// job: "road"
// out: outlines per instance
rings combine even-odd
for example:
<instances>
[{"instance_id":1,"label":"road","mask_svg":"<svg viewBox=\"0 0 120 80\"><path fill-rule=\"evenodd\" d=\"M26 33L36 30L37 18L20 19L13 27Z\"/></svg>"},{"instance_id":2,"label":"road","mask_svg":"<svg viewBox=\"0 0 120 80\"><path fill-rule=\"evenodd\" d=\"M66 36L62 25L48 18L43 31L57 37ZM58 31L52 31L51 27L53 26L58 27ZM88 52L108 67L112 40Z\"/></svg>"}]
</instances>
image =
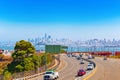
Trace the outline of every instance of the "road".
<instances>
[{"instance_id":1,"label":"road","mask_svg":"<svg viewBox=\"0 0 120 80\"><path fill-rule=\"evenodd\" d=\"M120 70L120 60L118 59L111 59L103 60L103 58L97 57L96 58L92 60L91 58L91 60L95 62L97 66L97 70L95 74L90 78L87 80L120 80L120 74L119 76Z\"/></svg>"},{"instance_id":2,"label":"road","mask_svg":"<svg viewBox=\"0 0 120 80\"><path fill-rule=\"evenodd\" d=\"M65 68L60 71L59 72L60 76L58 80L74 80L76 78L77 72L78 70L82 68L82 69L86 69L87 62L84 63L86 64L80 64L80 60L78 60L74 57L68 57L64 55L63 58L63 60L67 62L67 64Z\"/></svg>"},{"instance_id":3,"label":"road","mask_svg":"<svg viewBox=\"0 0 120 80\"><path fill-rule=\"evenodd\" d=\"M85 64L80 64L80 60L78 60L74 57L68 57L68 56L64 54L65 55L61 55L61 58L65 63L66 64L65 67L58 71L59 73L59 78L56 80L74 80L76 78L77 72L80 68L85 69L86 69L86 64L87 66L88 62L85 62ZM37 80L43 80L43 75L38 78L40 79L34 79Z\"/></svg>"},{"instance_id":4,"label":"road","mask_svg":"<svg viewBox=\"0 0 120 80\"><path fill-rule=\"evenodd\" d=\"M95 62L97 66L97 69L94 75L88 79L86 80L120 80L120 74L119 76L120 70L120 59L111 59L103 60L103 58L99 57L95 57L95 59L89 59ZM59 78L56 80L74 80L76 78L77 72L80 68L86 69L86 67L88 63L89 62L85 62L85 64L80 64L80 60L76 60L76 58L74 57L68 57L68 56L64 54L65 55L61 55L61 61L62 59L65 63L65 65L62 69L58 70L59 74ZM41 76L38 77L40 78L34 79L31 80L43 80L43 75Z\"/></svg>"}]
</instances>

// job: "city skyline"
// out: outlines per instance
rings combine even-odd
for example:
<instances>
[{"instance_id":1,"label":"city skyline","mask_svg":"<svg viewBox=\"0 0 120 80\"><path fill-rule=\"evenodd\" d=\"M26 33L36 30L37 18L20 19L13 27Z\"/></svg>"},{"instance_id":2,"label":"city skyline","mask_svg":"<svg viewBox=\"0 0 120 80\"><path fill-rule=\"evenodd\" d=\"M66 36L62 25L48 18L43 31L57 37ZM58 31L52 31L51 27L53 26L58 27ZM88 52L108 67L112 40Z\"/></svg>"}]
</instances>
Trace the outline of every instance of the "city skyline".
<instances>
[{"instance_id":1,"label":"city skyline","mask_svg":"<svg viewBox=\"0 0 120 80\"><path fill-rule=\"evenodd\" d=\"M67 38L73 40L81 40L96 39L94 38L100 39L104 39L104 38L112 40L112 39L116 39L119 40L120 38L120 9L120 1L115 1L109 0L109 2L104 0L98 1L94 1L84 0L86 1L80 0L71 1L69 0L65 0L55 1L57 0L49 1L50 0L42 1L36 1L38 0L33 1L31 0L27 1L20 0L22 1L17 1L13 0L9 1L5 0L7 1L0 1L0 40L3 41L17 41L23 39L27 40L29 38L33 38L44 35L45 33L49 34L53 36L53 38Z\"/></svg>"}]
</instances>

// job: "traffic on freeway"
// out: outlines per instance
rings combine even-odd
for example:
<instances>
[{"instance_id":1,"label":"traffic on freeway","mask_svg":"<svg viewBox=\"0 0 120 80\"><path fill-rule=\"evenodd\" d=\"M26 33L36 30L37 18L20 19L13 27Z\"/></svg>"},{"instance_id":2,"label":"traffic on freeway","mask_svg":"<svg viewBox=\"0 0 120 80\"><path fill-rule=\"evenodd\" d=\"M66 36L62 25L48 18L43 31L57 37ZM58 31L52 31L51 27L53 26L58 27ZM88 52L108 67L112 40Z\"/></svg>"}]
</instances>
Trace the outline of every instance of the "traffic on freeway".
<instances>
[{"instance_id":1,"label":"traffic on freeway","mask_svg":"<svg viewBox=\"0 0 120 80\"><path fill-rule=\"evenodd\" d=\"M62 59L65 63L65 66L60 70L58 72L50 71L52 72L48 71L46 71L50 73L48 74L41 75L39 78L35 79L37 80L55 80L53 79L62 80L75 80L79 78L80 79L81 78L82 79L84 75L88 74L94 67L92 64L93 63L88 62L84 60L83 60L81 55L71 54L69 54L65 55L67 54L62 54L61 57L61 61ZM56 72L57 74L58 75L55 74ZM89 66L90 65L92 66Z\"/></svg>"},{"instance_id":2,"label":"traffic on freeway","mask_svg":"<svg viewBox=\"0 0 120 80\"><path fill-rule=\"evenodd\" d=\"M96 70L95 74L88 79L86 80L120 80L120 74L119 76L120 70L120 60L118 59L114 59L103 57L97 57L94 59L91 60L95 62L97 66L97 70Z\"/></svg>"},{"instance_id":3,"label":"traffic on freeway","mask_svg":"<svg viewBox=\"0 0 120 80\"><path fill-rule=\"evenodd\" d=\"M83 58L81 55L77 54L78 55L74 54L62 54L61 56L61 60L63 60L65 64L65 66L61 69L56 72L56 70L55 73L54 71L55 79L60 80L119 80L120 78L119 74L120 70L120 62L119 64L120 60L118 59L112 59L105 57L93 57L90 55L85 56L84 54ZM45 75L46 74L42 75L38 78L34 80L48 80L50 79L45 79ZM94 70L95 69L93 63L94 62L96 64L97 68L98 69ZM86 59L92 61L92 62L85 61L84 59ZM90 73L93 71L94 71L94 73ZM56 73L58 74L56 75L55 74ZM53 75L52 76L53 78Z\"/></svg>"}]
</instances>

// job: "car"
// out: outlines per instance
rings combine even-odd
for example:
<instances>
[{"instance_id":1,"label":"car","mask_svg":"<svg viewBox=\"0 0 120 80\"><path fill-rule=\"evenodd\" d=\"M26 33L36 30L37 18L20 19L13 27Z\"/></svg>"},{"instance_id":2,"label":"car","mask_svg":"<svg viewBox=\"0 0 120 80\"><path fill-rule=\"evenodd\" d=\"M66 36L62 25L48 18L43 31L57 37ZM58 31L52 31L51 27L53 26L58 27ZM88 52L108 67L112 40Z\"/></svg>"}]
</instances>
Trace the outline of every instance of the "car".
<instances>
[{"instance_id":1,"label":"car","mask_svg":"<svg viewBox=\"0 0 120 80\"><path fill-rule=\"evenodd\" d=\"M82 76L86 74L86 71L82 69L80 69L79 71L78 69L77 76Z\"/></svg>"},{"instance_id":2,"label":"car","mask_svg":"<svg viewBox=\"0 0 120 80\"><path fill-rule=\"evenodd\" d=\"M76 59L78 60L82 59L78 56L76 56Z\"/></svg>"},{"instance_id":3,"label":"car","mask_svg":"<svg viewBox=\"0 0 120 80\"><path fill-rule=\"evenodd\" d=\"M93 64L89 64L88 63L87 70L93 70L94 67Z\"/></svg>"},{"instance_id":4,"label":"car","mask_svg":"<svg viewBox=\"0 0 120 80\"><path fill-rule=\"evenodd\" d=\"M93 62L89 62L89 64L93 64Z\"/></svg>"},{"instance_id":5,"label":"car","mask_svg":"<svg viewBox=\"0 0 120 80\"><path fill-rule=\"evenodd\" d=\"M44 80L54 80L58 78L59 77L58 72L54 72L53 70L49 70L45 72L44 76Z\"/></svg>"},{"instance_id":6,"label":"car","mask_svg":"<svg viewBox=\"0 0 120 80\"><path fill-rule=\"evenodd\" d=\"M107 59L106 55L103 59L103 60L107 60Z\"/></svg>"},{"instance_id":7,"label":"car","mask_svg":"<svg viewBox=\"0 0 120 80\"><path fill-rule=\"evenodd\" d=\"M92 55L88 55L88 59L92 59Z\"/></svg>"},{"instance_id":8,"label":"car","mask_svg":"<svg viewBox=\"0 0 120 80\"><path fill-rule=\"evenodd\" d=\"M76 55L72 54L71 53L72 57L76 57L74 56Z\"/></svg>"},{"instance_id":9,"label":"car","mask_svg":"<svg viewBox=\"0 0 120 80\"><path fill-rule=\"evenodd\" d=\"M84 60L82 60L81 59L80 64L84 64Z\"/></svg>"},{"instance_id":10,"label":"car","mask_svg":"<svg viewBox=\"0 0 120 80\"><path fill-rule=\"evenodd\" d=\"M66 55L69 57L71 57L71 55L69 54Z\"/></svg>"},{"instance_id":11,"label":"car","mask_svg":"<svg viewBox=\"0 0 120 80\"><path fill-rule=\"evenodd\" d=\"M93 59L96 57L92 56L92 60Z\"/></svg>"},{"instance_id":12,"label":"car","mask_svg":"<svg viewBox=\"0 0 120 80\"><path fill-rule=\"evenodd\" d=\"M94 67L94 63L92 62L90 62L88 63Z\"/></svg>"},{"instance_id":13,"label":"car","mask_svg":"<svg viewBox=\"0 0 120 80\"><path fill-rule=\"evenodd\" d=\"M82 55L84 54L79 54L80 57L84 56Z\"/></svg>"}]
</instances>

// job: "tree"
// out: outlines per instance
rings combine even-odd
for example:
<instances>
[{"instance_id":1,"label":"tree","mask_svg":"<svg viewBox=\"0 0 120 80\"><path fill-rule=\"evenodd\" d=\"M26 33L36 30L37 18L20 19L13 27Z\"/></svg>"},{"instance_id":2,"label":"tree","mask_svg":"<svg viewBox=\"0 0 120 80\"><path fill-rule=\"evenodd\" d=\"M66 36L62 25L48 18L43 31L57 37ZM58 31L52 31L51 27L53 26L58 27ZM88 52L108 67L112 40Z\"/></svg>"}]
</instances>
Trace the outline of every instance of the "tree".
<instances>
[{"instance_id":1,"label":"tree","mask_svg":"<svg viewBox=\"0 0 120 80\"><path fill-rule=\"evenodd\" d=\"M32 56L32 61L34 64L34 68L36 73L38 68L39 67L41 62L40 57L41 59L40 55L35 54L33 55Z\"/></svg>"},{"instance_id":2,"label":"tree","mask_svg":"<svg viewBox=\"0 0 120 80\"><path fill-rule=\"evenodd\" d=\"M25 58L28 57L34 54L35 52L35 48L31 43L24 40L20 40L22 41L17 42L14 49L15 51L12 55L12 56L14 59L14 61L22 61L24 57Z\"/></svg>"},{"instance_id":3,"label":"tree","mask_svg":"<svg viewBox=\"0 0 120 80\"><path fill-rule=\"evenodd\" d=\"M35 49L33 45L29 42L22 40L18 42L17 42L14 49L16 51L12 54L13 60L10 65L9 63L7 66L7 71L11 73L12 74L17 73L15 72L20 72L34 70L34 68L37 73L38 66L39 67L45 65L48 63L50 63L53 59L51 54L45 54L47 53L43 54L40 55L36 54L35 53Z\"/></svg>"},{"instance_id":4,"label":"tree","mask_svg":"<svg viewBox=\"0 0 120 80\"><path fill-rule=\"evenodd\" d=\"M65 53L67 52L63 49L62 48L61 53Z\"/></svg>"},{"instance_id":5,"label":"tree","mask_svg":"<svg viewBox=\"0 0 120 80\"><path fill-rule=\"evenodd\" d=\"M2 60L4 56L3 54L0 54L0 60Z\"/></svg>"},{"instance_id":6,"label":"tree","mask_svg":"<svg viewBox=\"0 0 120 80\"><path fill-rule=\"evenodd\" d=\"M9 71L5 71L4 74L4 80L11 80L12 79L11 74Z\"/></svg>"},{"instance_id":7,"label":"tree","mask_svg":"<svg viewBox=\"0 0 120 80\"><path fill-rule=\"evenodd\" d=\"M41 65L45 65L46 63L46 59L45 55L42 55L41 58Z\"/></svg>"},{"instance_id":8,"label":"tree","mask_svg":"<svg viewBox=\"0 0 120 80\"><path fill-rule=\"evenodd\" d=\"M20 72L25 71L33 70L35 65L33 61L33 57L32 57L35 53L35 49L33 45L31 43L24 40L20 40L22 41L17 42L14 49L16 51L12 54L13 60L14 61L10 62L12 63L7 66L8 67L8 71L12 73L16 72Z\"/></svg>"},{"instance_id":9,"label":"tree","mask_svg":"<svg viewBox=\"0 0 120 80\"><path fill-rule=\"evenodd\" d=\"M23 64L25 72L26 71L33 70L34 68L34 63L32 62L32 58L30 56L29 58L25 58Z\"/></svg>"}]
</instances>

